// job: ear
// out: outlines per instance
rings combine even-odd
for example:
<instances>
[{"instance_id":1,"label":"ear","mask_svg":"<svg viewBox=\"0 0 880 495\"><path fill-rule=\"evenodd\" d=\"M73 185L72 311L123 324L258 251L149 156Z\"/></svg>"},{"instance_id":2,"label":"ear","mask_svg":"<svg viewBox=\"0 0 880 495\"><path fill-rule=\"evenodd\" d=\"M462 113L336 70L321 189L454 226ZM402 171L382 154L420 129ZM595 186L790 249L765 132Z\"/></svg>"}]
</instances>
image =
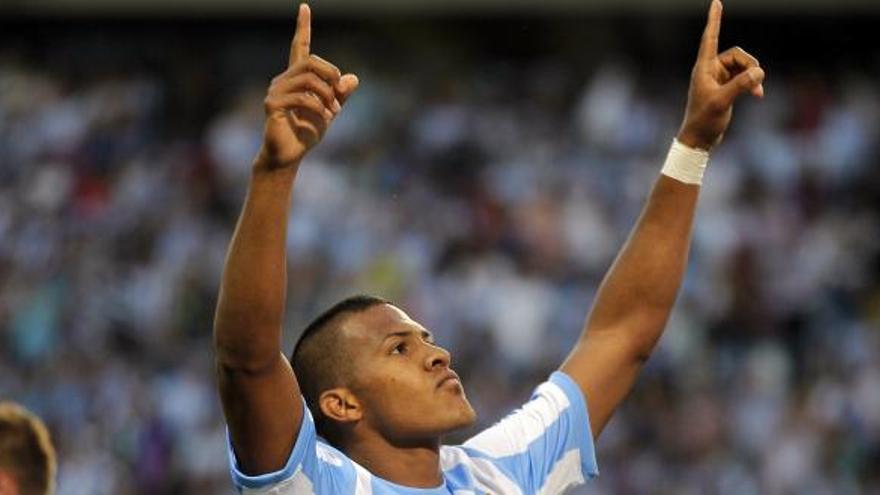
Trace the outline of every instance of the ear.
<instances>
[{"instance_id":1,"label":"ear","mask_svg":"<svg viewBox=\"0 0 880 495\"><path fill-rule=\"evenodd\" d=\"M0 469L0 495L19 495L17 484L13 476L9 473Z\"/></svg>"},{"instance_id":2,"label":"ear","mask_svg":"<svg viewBox=\"0 0 880 495\"><path fill-rule=\"evenodd\" d=\"M352 392L346 388L335 388L323 392L319 399L319 405L324 416L338 422L345 423L357 422L363 418L363 411L362 404Z\"/></svg>"}]
</instances>

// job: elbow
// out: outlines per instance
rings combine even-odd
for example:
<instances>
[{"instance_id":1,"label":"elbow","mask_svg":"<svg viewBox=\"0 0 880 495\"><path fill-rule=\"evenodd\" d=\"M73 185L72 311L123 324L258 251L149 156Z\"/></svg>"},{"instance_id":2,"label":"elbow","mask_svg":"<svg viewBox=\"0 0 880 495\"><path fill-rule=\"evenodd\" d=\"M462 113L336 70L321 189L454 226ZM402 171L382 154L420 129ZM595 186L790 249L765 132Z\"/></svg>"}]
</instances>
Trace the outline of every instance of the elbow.
<instances>
[{"instance_id":1,"label":"elbow","mask_svg":"<svg viewBox=\"0 0 880 495\"><path fill-rule=\"evenodd\" d=\"M217 351L215 355L215 366L218 374L227 375L252 376L262 375L276 367L279 359L284 357L279 353L269 357L255 358Z\"/></svg>"},{"instance_id":2,"label":"elbow","mask_svg":"<svg viewBox=\"0 0 880 495\"><path fill-rule=\"evenodd\" d=\"M587 340L610 342L617 349L621 356L627 356L627 360L639 365L645 364L652 355L666 324L666 312L656 311L658 312L643 312L631 314L626 318L616 322L590 328L584 333Z\"/></svg>"},{"instance_id":3,"label":"elbow","mask_svg":"<svg viewBox=\"0 0 880 495\"><path fill-rule=\"evenodd\" d=\"M219 371L249 374L258 374L276 365L281 352L281 345L277 338L263 336L268 332L250 332L246 335L240 335L236 332L225 332L215 327L213 344L216 364Z\"/></svg>"},{"instance_id":4,"label":"elbow","mask_svg":"<svg viewBox=\"0 0 880 495\"><path fill-rule=\"evenodd\" d=\"M274 359L263 362L251 361L239 361L224 359L218 355L215 359L215 369L218 376L226 378L235 377L241 378L250 377L256 377L265 375L276 369L278 364L278 360L283 358L279 353Z\"/></svg>"},{"instance_id":5,"label":"elbow","mask_svg":"<svg viewBox=\"0 0 880 495\"><path fill-rule=\"evenodd\" d=\"M633 336L631 346L631 353L634 359L640 364L645 364L650 358L654 351L659 340L662 335L665 325L665 321L664 323L650 325L641 328L637 331L633 332Z\"/></svg>"},{"instance_id":6,"label":"elbow","mask_svg":"<svg viewBox=\"0 0 880 495\"><path fill-rule=\"evenodd\" d=\"M653 346L649 347L635 349L632 354L633 356L633 360L640 366L645 365L650 358L653 353Z\"/></svg>"}]
</instances>

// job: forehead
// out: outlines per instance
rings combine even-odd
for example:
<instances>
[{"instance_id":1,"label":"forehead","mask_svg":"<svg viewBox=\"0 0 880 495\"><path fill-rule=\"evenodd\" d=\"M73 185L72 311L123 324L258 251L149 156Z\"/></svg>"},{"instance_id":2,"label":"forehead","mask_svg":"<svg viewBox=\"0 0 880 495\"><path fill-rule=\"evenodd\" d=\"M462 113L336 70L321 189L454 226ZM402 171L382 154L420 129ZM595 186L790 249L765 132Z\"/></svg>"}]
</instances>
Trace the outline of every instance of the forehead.
<instances>
[{"instance_id":1,"label":"forehead","mask_svg":"<svg viewBox=\"0 0 880 495\"><path fill-rule=\"evenodd\" d=\"M341 325L342 331L351 342L370 343L382 342L389 333L414 330L419 332L424 331L424 327L412 319L402 310L390 304L377 304L363 311L352 314Z\"/></svg>"}]
</instances>

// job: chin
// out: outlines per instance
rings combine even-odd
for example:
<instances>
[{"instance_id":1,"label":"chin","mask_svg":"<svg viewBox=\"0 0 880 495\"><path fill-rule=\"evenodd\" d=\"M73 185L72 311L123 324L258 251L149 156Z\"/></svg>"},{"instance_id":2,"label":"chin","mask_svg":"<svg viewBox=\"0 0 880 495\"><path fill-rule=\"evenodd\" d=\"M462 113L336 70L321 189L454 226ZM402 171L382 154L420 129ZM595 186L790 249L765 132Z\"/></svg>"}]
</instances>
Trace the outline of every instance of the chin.
<instances>
[{"instance_id":1,"label":"chin","mask_svg":"<svg viewBox=\"0 0 880 495\"><path fill-rule=\"evenodd\" d=\"M471 426L476 422L477 414L466 398L462 397L461 401L456 408L457 413L455 429L465 428Z\"/></svg>"},{"instance_id":2,"label":"chin","mask_svg":"<svg viewBox=\"0 0 880 495\"><path fill-rule=\"evenodd\" d=\"M440 412L440 416L435 416L438 426L440 425L441 434L445 434L472 426L477 421L477 415L467 398L461 385L456 390L450 387L451 395L446 395L431 408L436 412Z\"/></svg>"},{"instance_id":3,"label":"chin","mask_svg":"<svg viewBox=\"0 0 880 495\"><path fill-rule=\"evenodd\" d=\"M477 419L477 415L475 411L468 405L468 412L463 424L462 424L461 428L464 428L472 426L476 423Z\"/></svg>"}]
</instances>

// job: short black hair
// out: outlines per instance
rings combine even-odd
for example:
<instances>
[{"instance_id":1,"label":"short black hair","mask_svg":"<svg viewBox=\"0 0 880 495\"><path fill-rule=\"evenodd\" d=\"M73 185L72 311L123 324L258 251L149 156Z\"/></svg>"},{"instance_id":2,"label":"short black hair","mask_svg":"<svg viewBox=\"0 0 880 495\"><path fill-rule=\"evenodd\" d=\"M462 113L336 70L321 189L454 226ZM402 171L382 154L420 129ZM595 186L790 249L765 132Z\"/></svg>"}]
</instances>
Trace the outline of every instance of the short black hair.
<instances>
[{"instance_id":1,"label":"short black hair","mask_svg":"<svg viewBox=\"0 0 880 495\"><path fill-rule=\"evenodd\" d=\"M339 324L344 316L364 311L376 305L391 304L388 300L371 295L359 294L344 298L322 313L307 325L296 344L290 359L295 374L304 398L314 417L317 433L330 441L332 434L331 425L321 412L319 401L321 393L332 388L346 386L350 383L352 372L350 365L352 359L349 351L339 332Z\"/></svg>"}]
</instances>

